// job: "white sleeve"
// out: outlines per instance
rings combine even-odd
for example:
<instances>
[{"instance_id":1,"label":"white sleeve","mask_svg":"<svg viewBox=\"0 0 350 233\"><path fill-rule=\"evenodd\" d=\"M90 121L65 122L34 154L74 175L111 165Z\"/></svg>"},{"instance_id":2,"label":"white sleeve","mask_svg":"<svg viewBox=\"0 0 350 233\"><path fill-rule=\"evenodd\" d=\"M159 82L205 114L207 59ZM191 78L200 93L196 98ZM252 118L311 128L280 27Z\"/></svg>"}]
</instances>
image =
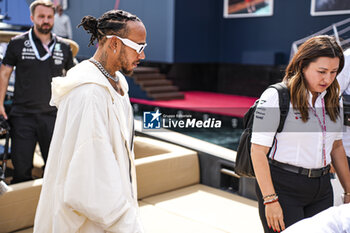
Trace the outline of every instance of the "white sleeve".
<instances>
[{"instance_id":1,"label":"white sleeve","mask_svg":"<svg viewBox=\"0 0 350 233\"><path fill-rule=\"evenodd\" d=\"M298 233L302 232L319 233L341 233L350 232L350 226L349 222L350 218L350 204L343 204L343 205L331 207L323 211L312 217L304 219L294 224L282 232L285 233Z\"/></svg>"},{"instance_id":2,"label":"white sleeve","mask_svg":"<svg viewBox=\"0 0 350 233\"><path fill-rule=\"evenodd\" d=\"M251 141L253 143L260 145L271 147L279 124L280 118L279 102L278 91L274 88L268 88L261 96L254 115L253 130Z\"/></svg>"},{"instance_id":3,"label":"white sleeve","mask_svg":"<svg viewBox=\"0 0 350 233\"><path fill-rule=\"evenodd\" d=\"M114 228L122 229L127 233L139 232L134 229L140 227L138 211L134 204L129 202L123 191L126 188L121 181L120 169L113 151L108 131L108 109L102 98L93 92L82 96L76 96L77 102L81 103L74 114L81 114L80 122L72 122L69 124L76 124L76 130L73 132L67 132L66 138L73 137L77 139L73 155L68 169L63 191L64 203L76 212L87 217L90 221L100 224L107 232L120 232Z\"/></svg>"},{"instance_id":4,"label":"white sleeve","mask_svg":"<svg viewBox=\"0 0 350 233\"><path fill-rule=\"evenodd\" d=\"M340 86L340 91L341 95L344 91L346 94L350 94L350 85L349 87L350 81L350 49L347 49L344 53L344 55L345 61L343 70L339 74L337 77L337 80Z\"/></svg>"}]
</instances>

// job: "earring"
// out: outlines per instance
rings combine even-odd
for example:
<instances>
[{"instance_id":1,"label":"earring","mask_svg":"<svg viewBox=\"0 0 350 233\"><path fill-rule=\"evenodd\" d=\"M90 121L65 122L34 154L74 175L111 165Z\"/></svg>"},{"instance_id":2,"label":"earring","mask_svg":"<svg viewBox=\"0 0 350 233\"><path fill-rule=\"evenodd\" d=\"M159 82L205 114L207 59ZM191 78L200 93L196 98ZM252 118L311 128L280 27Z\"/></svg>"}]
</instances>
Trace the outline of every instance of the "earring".
<instances>
[{"instance_id":1,"label":"earring","mask_svg":"<svg viewBox=\"0 0 350 233\"><path fill-rule=\"evenodd\" d=\"M114 52L115 55L116 52L115 48L113 52Z\"/></svg>"}]
</instances>

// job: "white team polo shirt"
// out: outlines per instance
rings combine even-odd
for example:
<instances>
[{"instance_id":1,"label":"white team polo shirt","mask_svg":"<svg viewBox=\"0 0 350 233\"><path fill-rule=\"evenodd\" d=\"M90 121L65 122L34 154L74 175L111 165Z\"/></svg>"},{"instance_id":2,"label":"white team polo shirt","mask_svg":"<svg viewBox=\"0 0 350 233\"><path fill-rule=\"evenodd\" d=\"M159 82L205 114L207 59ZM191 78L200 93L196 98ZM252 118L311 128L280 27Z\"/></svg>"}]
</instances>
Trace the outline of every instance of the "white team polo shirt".
<instances>
[{"instance_id":1,"label":"white team polo shirt","mask_svg":"<svg viewBox=\"0 0 350 233\"><path fill-rule=\"evenodd\" d=\"M320 168L324 167L324 162L322 150L323 146L323 136L321 127L317 118L311 109L309 111L309 120L305 123L302 121L300 111L294 110L291 103L282 133L277 133L275 140L274 136L279 124L280 115L279 104L279 98L277 90L273 88L268 88L261 96L254 116L253 131L251 141L253 143L269 147L273 146L270 152L269 157L283 163L310 169L311 168ZM334 141L342 139L342 124L343 114L341 101L341 112L337 122L332 122L326 112L325 114L326 130L325 150L326 148L326 164L330 164L331 160L330 154ZM325 97L326 90L317 97L315 104L315 109L322 123L323 123L322 104L321 99ZM309 92L309 104L312 105L312 96Z\"/></svg>"}]
</instances>

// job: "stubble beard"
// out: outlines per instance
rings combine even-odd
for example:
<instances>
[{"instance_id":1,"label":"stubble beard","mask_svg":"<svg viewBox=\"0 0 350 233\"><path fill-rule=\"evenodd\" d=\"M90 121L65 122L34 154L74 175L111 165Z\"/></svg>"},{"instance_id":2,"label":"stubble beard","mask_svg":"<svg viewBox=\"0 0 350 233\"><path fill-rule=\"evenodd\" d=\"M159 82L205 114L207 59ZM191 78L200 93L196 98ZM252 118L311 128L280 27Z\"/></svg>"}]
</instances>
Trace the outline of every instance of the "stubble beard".
<instances>
[{"instance_id":1,"label":"stubble beard","mask_svg":"<svg viewBox=\"0 0 350 233\"><path fill-rule=\"evenodd\" d=\"M120 54L121 64L121 72L127 76L131 76L132 75L134 71L133 69L129 70L126 68L130 65L127 62L125 56L126 58L125 54L124 49L122 49Z\"/></svg>"},{"instance_id":2,"label":"stubble beard","mask_svg":"<svg viewBox=\"0 0 350 233\"><path fill-rule=\"evenodd\" d=\"M49 24L38 25L37 23L36 27L39 32L43 34L47 34L51 33L53 26L50 27L46 29L43 29L43 27L44 25L48 25Z\"/></svg>"},{"instance_id":3,"label":"stubble beard","mask_svg":"<svg viewBox=\"0 0 350 233\"><path fill-rule=\"evenodd\" d=\"M133 74L134 70L127 70L122 67L121 72L122 70L122 74L123 73L127 76L131 76Z\"/></svg>"}]
</instances>

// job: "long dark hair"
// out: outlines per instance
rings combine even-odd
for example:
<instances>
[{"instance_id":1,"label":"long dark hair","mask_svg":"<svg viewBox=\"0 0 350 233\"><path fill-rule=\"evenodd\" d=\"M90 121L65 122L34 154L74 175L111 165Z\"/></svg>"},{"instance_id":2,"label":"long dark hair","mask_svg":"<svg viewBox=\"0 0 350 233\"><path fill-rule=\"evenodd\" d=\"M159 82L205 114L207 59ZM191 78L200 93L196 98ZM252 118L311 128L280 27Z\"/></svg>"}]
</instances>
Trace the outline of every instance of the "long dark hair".
<instances>
[{"instance_id":1,"label":"long dark hair","mask_svg":"<svg viewBox=\"0 0 350 233\"><path fill-rule=\"evenodd\" d=\"M316 61L319 57L339 58L339 67L337 71L337 75L340 73L344 65L344 57L342 49L336 41L334 37L325 35L321 35L309 39L299 47L298 51L293 58L287 67L285 75L283 80L287 85L290 91L292 105L294 109L298 109L301 114L303 122L307 122L309 110L308 101L308 93L307 84L303 74L303 69L308 67L310 63ZM340 113L339 106L339 102L340 86L336 78L327 89L327 93L325 99L326 110L331 120L335 122Z\"/></svg>"}]
</instances>

